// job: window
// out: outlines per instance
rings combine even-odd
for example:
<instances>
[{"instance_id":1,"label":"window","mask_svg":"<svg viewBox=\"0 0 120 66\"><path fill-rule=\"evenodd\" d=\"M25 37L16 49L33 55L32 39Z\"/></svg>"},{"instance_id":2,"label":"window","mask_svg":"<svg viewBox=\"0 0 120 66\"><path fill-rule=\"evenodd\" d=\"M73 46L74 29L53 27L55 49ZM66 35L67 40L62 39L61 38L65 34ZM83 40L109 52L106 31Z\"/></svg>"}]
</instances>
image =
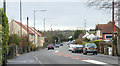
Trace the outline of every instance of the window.
<instances>
[{"instance_id":1,"label":"window","mask_svg":"<svg viewBox=\"0 0 120 66\"><path fill-rule=\"evenodd\" d=\"M106 35L106 39L112 39L112 35Z\"/></svg>"}]
</instances>

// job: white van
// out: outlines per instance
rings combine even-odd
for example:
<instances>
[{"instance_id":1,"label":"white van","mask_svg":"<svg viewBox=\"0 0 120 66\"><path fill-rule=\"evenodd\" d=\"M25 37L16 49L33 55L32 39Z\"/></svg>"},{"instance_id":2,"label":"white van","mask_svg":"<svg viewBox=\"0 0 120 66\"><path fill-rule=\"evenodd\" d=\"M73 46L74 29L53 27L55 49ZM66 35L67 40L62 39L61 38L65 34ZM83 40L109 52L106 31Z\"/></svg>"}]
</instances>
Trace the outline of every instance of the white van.
<instances>
[{"instance_id":1,"label":"white van","mask_svg":"<svg viewBox=\"0 0 120 66\"><path fill-rule=\"evenodd\" d=\"M76 45L74 44L70 44L69 47L69 51L72 51Z\"/></svg>"}]
</instances>

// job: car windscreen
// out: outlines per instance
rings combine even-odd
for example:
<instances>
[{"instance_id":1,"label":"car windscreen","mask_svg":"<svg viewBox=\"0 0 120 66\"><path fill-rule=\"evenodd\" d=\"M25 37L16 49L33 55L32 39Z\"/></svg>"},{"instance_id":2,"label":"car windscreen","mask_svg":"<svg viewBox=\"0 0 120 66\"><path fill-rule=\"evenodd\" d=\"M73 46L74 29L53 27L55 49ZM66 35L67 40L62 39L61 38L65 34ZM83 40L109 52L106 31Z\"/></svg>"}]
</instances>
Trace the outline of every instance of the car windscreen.
<instances>
[{"instance_id":1,"label":"car windscreen","mask_svg":"<svg viewBox=\"0 0 120 66\"><path fill-rule=\"evenodd\" d=\"M53 46L53 44L49 44L49 46Z\"/></svg>"},{"instance_id":2,"label":"car windscreen","mask_svg":"<svg viewBox=\"0 0 120 66\"><path fill-rule=\"evenodd\" d=\"M97 48L98 47L94 44L88 44L87 47L93 48Z\"/></svg>"},{"instance_id":3,"label":"car windscreen","mask_svg":"<svg viewBox=\"0 0 120 66\"><path fill-rule=\"evenodd\" d=\"M74 47L83 47L83 45L77 45Z\"/></svg>"}]
</instances>

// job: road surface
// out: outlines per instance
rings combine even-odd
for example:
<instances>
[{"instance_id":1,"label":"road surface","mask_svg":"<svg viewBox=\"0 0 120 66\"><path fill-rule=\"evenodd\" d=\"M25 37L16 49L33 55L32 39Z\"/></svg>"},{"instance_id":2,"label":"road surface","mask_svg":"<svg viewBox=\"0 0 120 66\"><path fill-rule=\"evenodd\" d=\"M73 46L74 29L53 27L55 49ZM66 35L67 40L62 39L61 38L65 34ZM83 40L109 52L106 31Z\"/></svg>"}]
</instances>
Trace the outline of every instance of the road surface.
<instances>
[{"instance_id":1,"label":"road surface","mask_svg":"<svg viewBox=\"0 0 120 66\"><path fill-rule=\"evenodd\" d=\"M118 59L119 58L110 56L102 55L101 54L95 55L91 54L85 55L78 53L72 53L72 52L68 50L67 42L62 43L64 44L64 46L60 46L60 48L56 48L53 50L47 50L47 48L45 49L40 49L39 51L29 52L31 53L26 53L15 58L11 59L8 60L8 64L44 64L48 65L53 64L58 64L60 65L63 64L61 65L66 64L72 65L71 64L77 65L94 66L92 65L96 66L94 65L99 66L116 66L118 63Z\"/></svg>"}]
</instances>

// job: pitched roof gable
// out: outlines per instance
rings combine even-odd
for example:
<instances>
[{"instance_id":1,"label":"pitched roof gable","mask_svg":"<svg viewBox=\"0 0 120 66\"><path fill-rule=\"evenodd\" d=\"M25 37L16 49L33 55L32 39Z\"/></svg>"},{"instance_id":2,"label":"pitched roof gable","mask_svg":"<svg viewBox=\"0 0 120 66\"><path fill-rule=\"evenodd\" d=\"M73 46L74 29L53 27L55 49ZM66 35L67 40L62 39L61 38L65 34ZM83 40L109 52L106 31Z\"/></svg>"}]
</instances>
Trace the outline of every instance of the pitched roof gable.
<instances>
[{"instance_id":1,"label":"pitched roof gable","mask_svg":"<svg viewBox=\"0 0 120 66\"><path fill-rule=\"evenodd\" d=\"M106 24L100 24L96 25L96 29L100 29L102 32L103 33L112 33L113 31L113 26L112 22L110 22ZM118 29L116 25L115 28L115 32L119 30Z\"/></svg>"},{"instance_id":2,"label":"pitched roof gable","mask_svg":"<svg viewBox=\"0 0 120 66\"><path fill-rule=\"evenodd\" d=\"M22 28L26 31L27 31L27 27L26 26L22 24ZM21 23L17 21L14 20L14 22L15 22L20 26ZM29 32L30 34L34 34L30 29Z\"/></svg>"}]
</instances>

